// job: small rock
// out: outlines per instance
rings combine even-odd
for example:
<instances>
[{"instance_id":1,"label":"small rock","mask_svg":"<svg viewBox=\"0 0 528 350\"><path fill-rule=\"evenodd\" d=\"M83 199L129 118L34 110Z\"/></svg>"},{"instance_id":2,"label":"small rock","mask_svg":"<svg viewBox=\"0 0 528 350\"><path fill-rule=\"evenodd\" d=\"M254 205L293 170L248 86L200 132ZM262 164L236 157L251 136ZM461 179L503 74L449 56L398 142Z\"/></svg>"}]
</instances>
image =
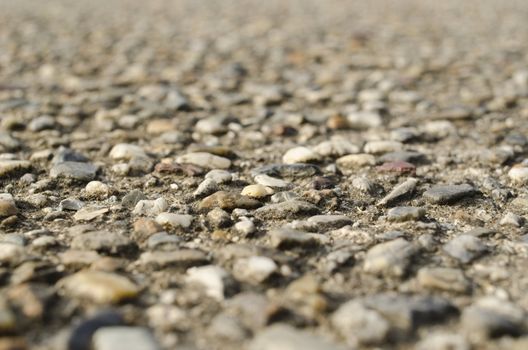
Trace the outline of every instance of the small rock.
<instances>
[{"instance_id":1,"label":"small rock","mask_svg":"<svg viewBox=\"0 0 528 350\"><path fill-rule=\"evenodd\" d=\"M462 335L451 333L440 333L436 332L438 333L429 334L422 340L416 345L416 350L470 350L471 348L469 343Z\"/></svg>"},{"instance_id":2,"label":"small rock","mask_svg":"<svg viewBox=\"0 0 528 350\"><path fill-rule=\"evenodd\" d=\"M93 250L99 252L105 252L113 254L116 254L128 251L134 247L133 242L126 236L120 233L101 231L94 231L81 234L74 237L71 243L71 248L81 250Z\"/></svg>"},{"instance_id":3,"label":"small rock","mask_svg":"<svg viewBox=\"0 0 528 350\"><path fill-rule=\"evenodd\" d=\"M214 155L210 153L202 152L196 152L194 153L189 153L179 157L175 160L179 163L187 163L199 166L204 168L211 169L228 169L231 165L231 161L227 158L222 157Z\"/></svg>"},{"instance_id":4,"label":"small rock","mask_svg":"<svg viewBox=\"0 0 528 350\"><path fill-rule=\"evenodd\" d=\"M376 164L375 156L368 154L352 154L341 157L336 160L336 165L341 169L347 170L350 169L355 169L360 168L366 166L372 166Z\"/></svg>"},{"instance_id":5,"label":"small rock","mask_svg":"<svg viewBox=\"0 0 528 350\"><path fill-rule=\"evenodd\" d=\"M215 228L218 228L229 227L232 223L230 215L225 211L223 209L217 208L212 209L207 215L207 220L210 225Z\"/></svg>"},{"instance_id":6,"label":"small rock","mask_svg":"<svg viewBox=\"0 0 528 350\"><path fill-rule=\"evenodd\" d=\"M0 160L0 178L7 178L19 174L23 174L31 169L31 163L27 161L17 160Z\"/></svg>"},{"instance_id":7,"label":"small rock","mask_svg":"<svg viewBox=\"0 0 528 350\"><path fill-rule=\"evenodd\" d=\"M512 169L508 172L508 176L516 183L521 184L525 184L528 180L528 167L520 166L515 166L511 168Z\"/></svg>"},{"instance_id":8,"label":"small rock","mask_svg":"<svg viewBox=\"0 0 528 350\"><path fill-rule=\"evenodd\" d=\"M256 228L254 224L251 220L243 220L241 221L236 223L234 227L236 231L246 236L251 234L255 232Z\"/></svg>"},{"instance_id":9,"label":"small rock","mask_svg":"<svg viewBox=\"0 0 528 350\"><path fill-rule=\"evenodd\" d=\"M509 212L501 219L500 224L502 226L506 226L521 227L523 223L523 218L513 213Z\"/></svg>"},{"instance_id":10,"label":"small rock","mask_svg":"<svg viewBox=\"0 0 528 350\"><path fill-rule=\"evenodd\" d=\"M97 171L97 167L89 163L79 162L73 162L69 161L67 162L59 163L53 166L50 171L50 178L68 179L82 181L90 181L94 179Z\"/></svg>"},{"instance_id":11,"label":"small rock","mask_svg":"<svg viewBox=\"0 0 528 350\"><path fill-rule=\"evenodd\" d=\"M397 141L370 141L365 144L364 149L365 152L371 154L380 154L399 151L403 148L403 144Z\"/></svg>"},{"instance_id":12,"label":"small rock","mask_svg":"<svg viewBox=\"0 0 528 350\"><path fill-rule=\"evenodd\" d=\"M158 214L155 220L159 225L164 226L168 226L174 228L181 228L185 229L190 227L192 223L193 219L192 215L181 214L177 214L173 213L165 212Z\"/></svg>"},{"instance_id":13,"label":"small rock","mask_svg":"<svg viewBox=\"0 0 528 350\"><path fill-rule=\"evenodd\" d=\"M141 265L155 269L158 269L168 267L187 267L199 265L202 265L208 261L207 256L201 251L189 249L182 249L180 250L176 250L165 252L161 251L153 252L145 252L141 254L139 261Z\"/></svg>"},{"instance_id":14,"label":"small rock","mask_svg":"<svg viewBox=\"0 0 528 350\"><path fill-rule=\"evenodd\" d=\"M109 154L110 158L117 160L129 160L133 158L146 158L148 157L143 149L139 146L131 144L122 143L114 146Z\"/></svg>"},{"instance_id":15,"label":"small rock","mask_svg":"<svg viewBox=\"0 0 528 350\"><path fill-rule=\"evenodd\" d=\"M284 154L282 159L285 164L307 163L321 160L321 156L316 152L306 147L299 146L289 150Z\"/></svg>"},{"instance_id":16,"label":"small rock","mask_svg":"<svg viewBox=\"0 0 528 350\"><path fill-rule=\"evenodd\" d=\"M194 267L187 270L186 282L199 284L205 288L205 294L219 301L223 300L225 296L229 294L229 289L233 287L233 282L228 272L219 266L213 265L206 265L208 266Z\"/></svg>"},{"instance_id":17,"label":"small rock","mask_svg":"<svg viewBox=\"0 0 528 350\"><path fill-rule=\"evenodd\" d=\"M107 185L99 181L91 181L86 185L85 189L86 195L89 197L101 199L107 199L110 194L110 187Z\"/></svg>"},{"instance_id":18,"label":"small rock","mask_svg":"<svg viewBox=\"0 0 528 350\"><path fill-rule=\"evenodd\" d=\"M254 185L249 185L243 188L241 194L252 198L261 198L269 196L273 194L274 192L272 188L258 184Z\"/></svg>"},{"instance_id":19,"label":"small rock","mask_svg":"<svg viewBox=\"0 0 528 350\"><path fill-rule=\"evenodd\" d=\"M352 300L338 307L331 318L332 324L346 340L349 345L353 347L360 345L374 345L383 343L388 336L390 328L390 323L377 312L367 308L358 301Z\"/></svg>"},{"instance_id":20,"label":"small rock","mask_svg":"<svg viewBox=\"0 0 528 350\"><path fill-rule=\"evenodd\" d=\"M428 190L423 194L424 198L429 202L433 204L447 204L461 199L469 196L475 193L475 189L471 185L467 184L463 184L461 185L440 185L434 186Z\"/></svg>"},{"instance_id":21,"label":"small rock","mask_svg":"<svg viewBox=\"0 0 528 350\"><path fill-rule=\"evenodd\" d=\"M461 318L462 327L469 337L482 341L488 338L500 337L505 335L518 336L524 333L526 325L526 312L520 307L510 302L493 297L486 297L479 300L472 305L464 309Z\"/></svg>"},{"instance_id":22,"label":"small rock","mask_svg":"<svg viewBox=\"0 0 528 350\"><path fill-rule=\"evenodd\" d=\"M295 230L287 228L279 228L281 229L276 229L269 232L270 240L271 245L275 248L282 249L290 249L299 248L314 247L319 244L318 240L314 238L314 236L308 233Z\"/></svg>"},{"instance_id":23,"label":"small rock","mask_svg":"<svg viewBox=\"0 0 528 350\"><path fill-rule=\"evenodd\" d=\"M220 184L230 183L233 179L233 174L227 171L218 169L214 169L210 171L205 175L205 179L210 179L215 182L215 183Z\"/></svg>"},{"instance_id":24,"label":"small rock","mask_svg":"<svg viewBox=\"0 0 528 350\"><path fill-rule=\"evenodd\" d=\"M259 174L254 177L255 182L256 182L260 185L268 187L277 188L287 188L291 186L292 185L288 182L284 180L276 178L263 174Z\"/></svg>"},{"instance_id":25,"label":"small rock","mask_svg":"<svg viewBox=\"0 0 528 350\"><path fill-rule=\"evenodd\" d=\"M91 207L83 207L74 214L73 218L77 221L90 221L101 216L109 211L109 208Z\"/></svg>"},{"instance_id":26,"label":"small rock","mask_svg":"<svg viewBox=\"0 0 528 350\"><path fill-rule=\"evenodd\" d=\"M161 350L161 347L158 345L150 331L145 328L139 327L117 326L113 326L111 327L104 327L97 330L93 336L93 350L114 350L120 348L130 350Z\"/></svg>"},{"instance_id":27,"label":"small rock","mask_svg":"<svg viewBox=\"0 0 528 350\"><path fill-rule=\"evenodd\" d=\"M168 209L168 204L166 200L162 197L155 200L140 200L136 205L133 211L133 214L138 215L152 216L160 214Z\"/></svg>"},{"instance_id":28,"label":"small rock","mask_svg":"<svg viewBox=\"0 0 528 350\"><path fill-rule=\"evenodd\" d=\"M207 178L199 184L197 188L193 193L194 197L199 197L206 196L218 191L219 189L218 184L213 180L209 178Z\"/></svg>"},{"instance_id":29,"label":"small rock","mask_svg":"<svg viewBox=\"0 0 528 350\"><path fill-rule=\"evenodd\" d=\"M271 259L267 257L261 256L252 256L252 257L240 259L235 262L233 267L233 271L235 278L242 281L254 284L259 284L263 282L268 279L271 275L277 271L278 267L276 263Z\"/></svg>"},{"instance_id":30,"label":"small rock","mask_svg":"<svg viewBox=\"0 0 528 350\"><path fill-rule=\"evenodd\" d=\"M254 209L263 205L259 201L255 200L237 193L223 191L219 191L203 199L200 203L199 208L202 210L206 210L218 207L225 210L232 210L236 208L250 209Z\"/></svg>"},{"instance_id":31,"label":"small rock","mask_svg":"<svg viewBox=\"0 0 528 350\"><path fill-rule=\"evenodd\" d=\"M402 183L398 185L386 196L378 202L378 205L383 206L393 202L400 199L413 193L416 187L418 180L414 178L409 178Z\"/></svg>"},{"instance_id":32,"label":"small rock","mask_svg":"<svg viewBox=\"0 0 528 350\"><path fill-rule=\"evenodd\" d=\"M487 249L486 245L478 238L474 236L464 234L458 236L454 238L444 245L443 249L447 254L463 263L468 263L483 254Z\"/></svg>"},{"instance_id":33,"label":"small rock","mask_svg":"<svg viewBox=\"0 0 528 350\"><path fill-rule=\"evenodd\" d=\"M137 296L139 292L139 288L127 278L116 274L98 271L94 271L84 270L63 279L58 282L65 291L66 295L76 298L88 299L94 302L103 304L112 303L117 303L123 300L133 298Z\"/></svg>"},{"instance_id":34,"label":"small rock","mask_svg":"<svg viewBox=\"0 0 528 350\"><path fill-rule=\"evenodd\" d=\"M296 350L300 349L307 350L345 350L342 347L335 345L323 338L314 335L306 331L297 330L291 326L284 324L275 324L256 334L255 338L250 343L247 350Z\"/></svg>"},{"instance_id":35,"label":"small rock","mask_svg":"<svg viewBox=\"0 0 528 350\"><path fill-rule=\"evenodd\" d=\"M146 199L146 196L139 190L135 189L126 194L122 199L121 203L124 207L129 208L135 207L138 202Z\"/></svg>"},{"instance_id":36,"label":"small rock","mask_svg":"<svg viewBox=\"0 0 528 350\"><path fill-rule=\"evenodd\" d=\"M12 195L8 193L1 193L0 196L0 217L7 217L12 215L16 215L18 213L18 209Z\"/></svg>"},{"instance_id":37,"label":"small rock","mask_svg":"<svg viewBox=\"0 0 528 350\"><path fill-rule=\"evenodd\" d=\"M73 329L73 330L68 341L68 349L90 350L92 345L92 338L94 333L99 329L104 327L119 326L124 324L125 322L121 315L112 311L108 311L104 312L101 312L90 318L83 321Z\"/></svg>"},{"instance_id":38,"label":"small rock","mask_svg":"<svg viewBox=\"0 0 528 350\"><path fill-rule=\"evenodd\" d=\"M336 157L340 157L345 155L359 153L360 149L358 146L352 143L344 137L334 137L330 140L324 141L321 143L314 147L314 151L321 155L325 157L329 156Z\"/></svg>"},{"instance_id":39,"label":"small rock","mask_svg":"<svg viewBox=\"0 0 528 350\"><path fill-rule=\"evenodd\" d=\"M382 126L383 121L382 117L376 112L364 111L356 111L348 114L347 117L348 124L350 128L362 130L362 129L375 128Z\"/></svg>"},{"instance_id":40,"label":"small rock","mask_svg":"<svg viewBox=\"0 0 528 350\"><path fill-rule=\"evenodd\" d=\"M387 172L400 173L398 174L405 173L415 173L416 169L416 165L403 161L392 161L390 162L386 162L382 164L383 165L377 167L377 170L381 172Z\"/></svg>"},{"instance_id":41,"label":"small rock","mask_svg":"<svg viewBox=\"0 0 528 350\"><path fill-rule=\"evenodd\" d=\"M423 268L418 271L417 280L421 287L428 289L436 289L461 293L467 292L471 285L464 275L461 270L453 268L443 268L439 267L437 268Z\"/></svg>"},{"instance_id":42,"label":"small rock","mask_svg":"<svg viewBox=\"0 0 528 350\"><path fill-rule=\"evenodd\" d=\"M403 206L399 207L392 208L388 211L387 216L387 220L395 222L414 221L419 220L424 217L426 212L424 208L416 207Z\"/></svg>"},{"instance_id":43,"label":"small rock","mask_svg":"<svg viewBox=\"0 0 528 350\"><path fill-rule=\"evenodd\" d=\"M366 255L364 265L364 271L376 274L386 274L392 276L400 277L404 275L410 263L410 260L416 252L416 248L409 242L402 238L398 238L388 242L378 244L369 250Z\"/></svg>"}]
</instances>

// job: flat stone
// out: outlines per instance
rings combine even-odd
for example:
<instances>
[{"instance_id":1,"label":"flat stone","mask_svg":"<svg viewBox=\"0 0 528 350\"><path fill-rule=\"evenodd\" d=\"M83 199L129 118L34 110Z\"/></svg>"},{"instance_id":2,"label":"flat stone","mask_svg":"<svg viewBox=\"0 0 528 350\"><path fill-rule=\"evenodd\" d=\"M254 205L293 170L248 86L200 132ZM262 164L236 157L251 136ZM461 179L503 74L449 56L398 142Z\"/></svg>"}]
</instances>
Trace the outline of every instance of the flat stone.
<instances>
[{"instance_id":1,"label":"flat stone","mask_svg":"<svg viewBox=\"0 0 528 350\"><path fill-rule=\"evenodd\" d=\"M81 250L93 250L99 252L104 252L114 254L122 253L134 248L134 243L127 237L122 234L103 231L96 231L81 234L74 237L71 243L71 248Z\"/></svg>"},{"instance_id":2,"label":"flat stone","mask_svg":"<svg viewBox=\"0 0 528 350\"><path fill-rule=\"evenodd\" d=\"M287 182L287 181L269 176L264 174L259 174L254 177L255 182L256 182L260 185L273 188L287 188L291 186L291 183Z\"/></svg>"},{"instance_id":3,"label":"flat stone","mask_svg":"<svg viewBox=\"0 0 528 350\"><path fill-rule=\"evenodd\" d=\"M520 166L513 166L508 173L508 176L516 183L521 184L525 184L528 180L528 167Z\"/></svg>"},{"instance_id":4,"label":"flat stone","mask_svg":"<svg viewBox=\"0 0 528 350\"><path fill-rule=\"evenodd\" d=\"M211 169L228 169L231 165L231 161L230 159L214 155L210 153L202 152L196 152L192 153L189 153L179 157L175 160L179 163L187 163L199 166L204 168Z\"/></svg>"},{"instance_id":5,"label":"flat stone","mask_svg":"<svg viewBox=\"0 0 528 350\"><path fill-rule=\"evenodd\" d=\"M368 250L363 267L366 272L377 274L384 274L392 276L400 277L404 275L410 263L410 260L417 250L415 246L402 238L397 238L397 239L379 244Z\"/></svg>"},{"instance_id":6,"label":"flat stone","mask_svg":"<svg viewBox=\"0 0 528 350\"><path fill-rule=\"evenodd\" d=\"M27 172L31 169L31 164L29 161L17 160L0 160L0 178L6 178Z\"/></svg>"},{"instance_id":7,"label":"flat stone","mask_svg":"<svg viewBox=\"0 0 528 350\"><path fill-rule=\"evenodd\" d=\"M4 265L15 266L25 259L26 253L24 247L16 244L8 243L0 243L0 265Z\"/></svg>"},{"instance_id":8,"label":"flat stone","mask_svg":"<svg viewBox=\"0 0 528 350\"><path fill-rule=\"evenodd\" d=\"M158 214L155 220L159 224L163 226L169 226L173 228L188 228L191 226L193 219L192 215L183 214L179 214L163 212L163 213Z\"/></svg>"},{"instance_id":9,"label":"flat stone","mask_svg":"<svg viewBox=\"0 0 528 350\"><path fill-rule=\"evenodd\" d=\"M207 210L218 207L225 210L232 210L236 208L250 209L254 209L263 205L258 201L234 192L219 191L203 199L200 203L199 208L202 210Z\"/></svg>"},{"instance_id":10,"label":"flat stone","mask_svg":"<svg viewBox=\"0 0 528 350\"><path fill-rule=\"evenodd\" d=\"M427 289L435 289L463 293L467 292L470 288L470 284L460 269L437 267L435 268L422 268L418 271L417 280L420 286Z\"/></svg>"},{"instance_id":11,"label":"flat stone","mask_svg":"<svg viewBox=\"0 0 528 350\"><path fill-rule=\"evenodd\" d=\"M375 156L368 154L352 154L341 157L336 160L336 164L338 168L347 170L350 169L355 169L367 166L372 166L376 164Z\"/></svg>"},{"instance_id":12,"label":"flat stone","mask_svg":"<svg viewBox=\"0 0 528 350\"><path fill-rule=\"evenodd\" d=\"M323 142L314 147L314 151L321 155L326 157L330 156L335 157L340 157L349 154L354 154L360 152L360 147L352 143L344 137L335 137L330 140Z\"/></svg>"},{"instance_id":13,"label":"flat stone","mask_svg":"<svg viewBox=\"0 0 528 350\"><path fill-rule=\"evenodd\" d=\"M114 350L120 348L130 350L161 350L161 347L157 343L149 330L145 328L139 327L117 326L111 327L104 327L97 330L93 336L93 350Z\"/></svg>"},{"instance_id":14,"label":"flat stone","mask_svg":"<svg viewBox=\"0 0 528 350\"><path fill-rule=\"evenodd\" d=\"M274 204L269 204L256 210L254 215L260 219L282 219L299 216L311 215L319 213L319 209L314 205L308 202L303 201L299 200L292 200Z\"/></svg>"},{"instance_id":15,"label":"flat stone","mask_svg":"<svg viewBox=\"0 0 528 350\"><path fill-rule=\"evenodd\" d=\"M198 250L188 249L180 249L182 250L177 250L165 252L161 251L151 252L146 252L142 253L139 259L140 264L144 266L156 269L172 266L173 267L187 267L206 264L208 260L206 255L202 252Z\"/></svg>"},{"instance_id":16,"label":"flat stone","mask_svg":"<svg viewBox=\"0 0 528 350\"><path fill-rule=\"evenodd\" d=\"M451 203L474 194L476 191L471 185L467 184L462 184L460 185L438 185L432 187L423 194L424 198L429 202L433 204L446 204Z\"/></svg>"},{"instance_id":17,"label":"flat stone","mask_svg":"<svg viewBox=\"0 0 528 350\"><path fill-rule=\"evenodd\" d=\"M109 212L109 208L103 207L104 208L98 207L83 207L77 211L73 216L73 218L77 221L90 221L102 216L103 215L108 212Z\"/></svg>"},{"instance_id":18,"label":"flat stone","mask_svg":"<svg viewBox=\"0 0 528 350\"><path fill-rule=\"evenodd\" d=\"M256 185L249 185L244 187L241 193L243 195L253 198L261 198L266 197L271 195L275 192L272 188L258 184L254 184Z\"/></svg>"},{"instance_id":19,"label":"flat stone","mask_svg":"<svg viewBox=\"0 0 528 350\"><path fill-rule=\"evenodd\" d=\"M381 154L391 152L399 151L403 148L403 144L397 141L383 140L378 141L371 141L366 143L364 147L364 152L371 154Z\"/></svg>"},{"instance_id":20,"label":"flat stone","mask_svg":"<svg viewBox=\"0 0 528 350\"><path fill-rule=\"evenodd\" d=\"M463 263L468 263L480 256L484 253L487 249L486 245L478 238L474 236L462 234L454 238L444 245L443 250L450 256L458 260Z\"/></svg>"},{"instance_id":21,"label":"flat stone","mask_svg":"<svg viewBox=\"0 0 528 350\"><path fill-rule=\"evenodd\" d=\"M463 335L452 333L438 333L429 334L422 340L416 345L416 350L470 350L471 348L469 343Z\"/></svg>"},{"instance_id":22,"label":"flat stone","mask_svg":"<svg viewBox=\"0 0 528 350\"><path fill-rule=\"evenodd\" d=\"M67 162L59 163L53 166L50 171L50 178L69 179L81 181L90 181L94 179L97 171L97 167L92 164L88 163L80 162L73 162L69 161Z\"/></svg>"},{"instance_id":23,"label":"flat stone","mask_svg":"<svg viewBox=\"0 0 528 350\"><path fill-rule=\"evenodd\" d=\"M291 326L283 324L275 324L256 334L255 338L250 343L247 350L296 350L300 349L307 350L344 350L344 348L333 344L329 341L323 338L314 335L306 331L297 330Z\"/></svg>"},{"instance_id":24,"label":"flat stone","mask_svg":"<svg viewBox=\"0 0 528 350\"><path fill-rule=\"evenodd\" d=\"M98 253L94 251L78 250L68 250L58 254L61 263L68 267L75 268L82 268L86 267L90 265L101 258L101 257Z\"/></svg>"},{"instance_id":25,"label":"flat stone","mask_svg":"<svg viewBox=\"0 0 528 350\"><path fill-rule=\"evenodd\" d=\"M377 205L384 206L404 198L411 195L415 191L418 181L418 180L414 178L409 178L402 183L394 187L393 190L377 203L379 204Z\"/></svg>"},{"instance_id":26,"label":"flat stone","mask_svg":"<svg viewBox=\"0 0 528 350\"><path fill-rule=\"evenodd\" d=\"M360 130L372 128L376 128L382 125L383 121L381 115L376 112L366 111L355 111L348 114L347 117L348 124L350 128Z\"/></svg>"},{"instance_id":27,"label":"flat stone","mask_svg":"<svg viewBox=\"0 0 528 350\"><path fill-rule=\"evenodd\" d=\"M267 175L273 177L277 177L291 179L297 179L310 177L317 174L321 173L321 169L317 165L311 164L298 164L271 164L256 168L251 171L251 174L254 179L258 175Z\"/></svg>"},{"instance_id":28,"label":"flat stone","mask_svg":"<svg viewBox=\"0 0 528 350\"><path fill-rule=\"evenodd\" d=\"M426 212L424 208L418 207L403 206L401 207L395 207L390 209L387 213L387 220L395 222L414 221L419 220L424 217Z\"/></svg>"},{"instance_id":29,"label":"flat stone","mask_svg":"<svg viewBox=\"0 0 528 350\"><path fill-rule=\"evenodd\" d=\"M131 144L122 143L114 146L111 150L109 154L110 158L117 160L129 160L136 157L141 158L146 158L148 157L143 149L139 146Z\"/></svg>"},{"instance_id":30,"label":"flat stone","mask_svg":"<svg viewBox=\"0 0 528 350\"><path fill-rule=\"evenodd\" d=\"M214 181L215 183L219 184L230 183L233 179L233 174L228 171L218 169L214 169L210 171L205 175L205 179L210 179Z\"/></svg>"},{"instance_id":31,"label":"flat stone","mask_svg":"<svg viewBox=\"0 0 528 350\"><path fill-rule=\"evenodd\" d=\"M381 344L387 339L391 327L389 322L376 311L365 307L362 303L355 300L351 300L338 308L331 317L331 323L346 340L348 345L355 347L361 345L372 345Z\"/></svg>"},{"instance_id":32,"label":"flat stone","mask_svg":"<svg viewBox=\"0 0 528 350\"><path fill-rule=\"evenodd\" d=\"M117 274L98 271L85 270L64 278L57 283L64 289L66 294L75 298L88 299L94 302L102 304L117 303L123 300L133 298L137 296L139 292L139 288L127 278Z\"/></svg>"}]
</instances>

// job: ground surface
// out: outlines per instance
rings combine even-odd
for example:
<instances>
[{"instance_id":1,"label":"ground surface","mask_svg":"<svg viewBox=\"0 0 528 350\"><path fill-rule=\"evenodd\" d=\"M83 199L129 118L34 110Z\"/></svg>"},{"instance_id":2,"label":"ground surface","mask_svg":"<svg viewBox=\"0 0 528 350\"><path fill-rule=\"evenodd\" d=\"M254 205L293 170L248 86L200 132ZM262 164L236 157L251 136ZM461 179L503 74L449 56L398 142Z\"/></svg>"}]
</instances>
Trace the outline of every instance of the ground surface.
<instances>
[{"instance_id":1,"label":"ground surface","mask_svg":"<svg viewBox=\"0 0 528 350\"><path fill-rule=\"evenodd\" d=\"M528 349L528 223L528 136L528 3L524 1L230 1L0 0L0 349L330 349Z\"/></svg>"}]
</instances>

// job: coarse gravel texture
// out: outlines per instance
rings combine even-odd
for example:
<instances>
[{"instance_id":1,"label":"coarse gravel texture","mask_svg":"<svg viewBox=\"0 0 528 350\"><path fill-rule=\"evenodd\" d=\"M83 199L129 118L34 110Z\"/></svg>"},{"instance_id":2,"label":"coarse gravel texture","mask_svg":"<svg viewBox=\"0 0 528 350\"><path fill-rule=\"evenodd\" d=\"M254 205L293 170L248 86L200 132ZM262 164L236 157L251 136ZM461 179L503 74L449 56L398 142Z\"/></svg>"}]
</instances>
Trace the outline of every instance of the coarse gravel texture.
<instances>
[{"instance_id":1,"label":"coarse gravel texture","mask_svg":"<svg viewBox=\"0 0 528 350\"><path fill-rule=\"evenodd\" d=\"M528 3L524 1L467 0L463 1L381 0L220 0L89 0L0 0L0 349L80 350L133 349L247 349L251 350L328 349L528 349L528 225Z\"/></svg>"}]
</instances>

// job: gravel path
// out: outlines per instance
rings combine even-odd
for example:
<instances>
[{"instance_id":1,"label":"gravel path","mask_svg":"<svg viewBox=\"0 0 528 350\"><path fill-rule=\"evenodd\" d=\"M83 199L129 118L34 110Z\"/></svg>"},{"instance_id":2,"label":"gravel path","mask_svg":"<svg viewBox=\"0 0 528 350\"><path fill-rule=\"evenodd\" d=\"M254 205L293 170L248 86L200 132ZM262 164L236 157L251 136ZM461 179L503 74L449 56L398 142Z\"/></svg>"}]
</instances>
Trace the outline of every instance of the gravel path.
<instances>
[{"instance_id":1,"label":"gravel path","mask_svg":"<svg viewBox=\"0 0 528 350\"><path fill-rule=\"evenodd\" d=\"M170 349L199 350L232 349L265 350L400 349L433 350L528 349L528 23L528 1L317 0L104 0L0 0L0 350L147 350Z\"/></svg>"}]
</instances>

